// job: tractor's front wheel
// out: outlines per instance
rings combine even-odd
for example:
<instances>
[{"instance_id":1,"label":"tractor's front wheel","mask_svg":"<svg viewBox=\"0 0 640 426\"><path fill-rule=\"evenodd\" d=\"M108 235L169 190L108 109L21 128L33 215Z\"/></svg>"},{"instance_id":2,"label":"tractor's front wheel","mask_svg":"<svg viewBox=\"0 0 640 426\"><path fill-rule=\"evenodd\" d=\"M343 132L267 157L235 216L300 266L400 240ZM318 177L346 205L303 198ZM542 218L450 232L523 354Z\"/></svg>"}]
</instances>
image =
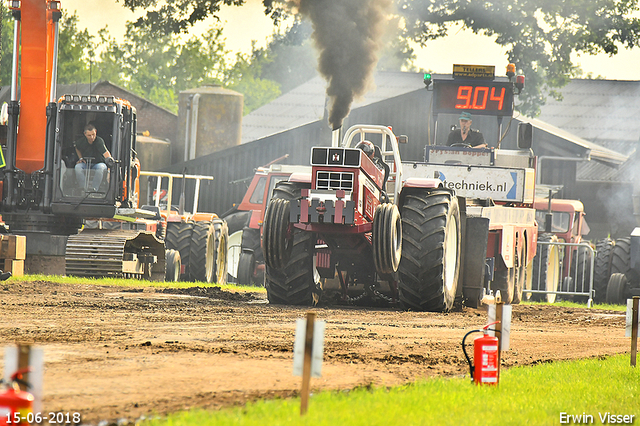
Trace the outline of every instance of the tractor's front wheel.
<instances>
[{"instance_id":1,"label":"tractor's front wheel","mask_svg":"<svg viewBox=\"0 0 640 426\"><path fill-rule=\"evenodd\" d=\"M457 198L449 192L442 190L416 190L406 195L400 208L402 220L402 256L398 271L400 276L399 289L399 297L405 307L420 311L448 311L452 309L456 294L459 278L461 243L460 213Z\"/></svg>"},{"instance_id":2,"label":"tractor's front wheel","mask_svg":"<svg viewBox=\"0 0 640 426\"><path fill-rule=\"evenodd\" d=\"M402 224L399 212L394 204L384 203L377 206L374 216L372 239L374 262L377 272L381 275L394 274L397 270L401 259L402 247Z\"/></svg>"},{"instance_id":3,"label":"tractor's front wheel","mask_svg":"<svg viewBox=\"0 0 640 426\"><path fill-rule=\"evenodd\" d=\"M274 196L270 201L265 216L263 232L263 252L265 259L265 285L269 302L273 304L298 305L313 305L317 287L315 278L314 259L316 237L314 233L306 232L289 225L289 202L295 202L301 198L301 189L310 188L308 184L289 182L279 182L274 189Z\"/></svg>"}]
</instances>

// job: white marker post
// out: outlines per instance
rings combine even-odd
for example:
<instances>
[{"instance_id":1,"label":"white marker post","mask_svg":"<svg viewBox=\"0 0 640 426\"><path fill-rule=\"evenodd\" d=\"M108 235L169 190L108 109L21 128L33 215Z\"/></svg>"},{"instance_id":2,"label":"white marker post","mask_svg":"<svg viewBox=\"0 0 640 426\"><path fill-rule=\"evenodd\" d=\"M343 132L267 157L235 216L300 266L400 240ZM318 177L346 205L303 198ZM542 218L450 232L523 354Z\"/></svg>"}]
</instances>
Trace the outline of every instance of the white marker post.
<instances>
[{"instance_id":1,"label":"white marker post","mask_svg":"<svg viewBox=\"0 0 640 426\"><path fill-rule=\"evenodd\" d=\"M494 327L495 331L490 331L489 334L498 338L498 380L500 375L501 357L501 352L509 349L510 330L511 320L512 305L506 305L498 298L495 304L488 305L488 323L498 322Z\"/></svg>"},{"instance_id":2,"label":"white marker post","mask_svg":"<svg viewBox=\"0 0 640 426\"><path fill-rule=\"evenodd\" d=\"M636 367L638 331L639 329L639 311L640 297L634 295L633 299L627 299L626 324L625 337L631 337L631 351L630 366Z\"/></svg>"},{"instance_id":3,"label":"white marker post","mask_svg":"<svg viewBox=\"0 0 640 426\"><path fill-rule=\"evenodd\" d=\"M297 320L296 332L294 344L294 361L293 372L294 376L302 376L301 403L300 414L303 415L307 412L310 389L310 381L311 377L320 377L323 353L323 349L324 331L325 325L324 321L315 321L316 317L316 312L308 312L306 320L301 318Z\"/></svg>"},{"instance_id":4,"label":"white marker post","mask_svg":"<svg viewBox=\"0 0 640 426\"><path fill-rule=\"evenodd\" d=\"M496 321L500 321L500 323L496 325L495 330L500 332L496 334L493 330L489 334L498 338L500 343L500 351L505 351L509 350L510 344L510 331L512 312L512 305L506 305L500 302L500 303L488 305L488 324Z\"/></svg>"}]
</instances>

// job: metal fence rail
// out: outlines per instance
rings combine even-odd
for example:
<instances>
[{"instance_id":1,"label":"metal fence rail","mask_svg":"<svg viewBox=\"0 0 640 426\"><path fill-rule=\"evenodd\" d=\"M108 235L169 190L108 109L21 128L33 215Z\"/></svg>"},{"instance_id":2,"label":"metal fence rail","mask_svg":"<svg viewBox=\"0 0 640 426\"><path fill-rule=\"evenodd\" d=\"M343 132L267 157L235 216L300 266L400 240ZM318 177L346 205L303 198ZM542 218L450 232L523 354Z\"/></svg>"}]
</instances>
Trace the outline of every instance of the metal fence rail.
<instances>
[{"instance_id":1,"label":"metal fence rail","mask_svg":"<svg viewBox=\"0 0 640 426\"><path fill-rule=\"evenodd\" d=\"M538 269L532 271L533 275L530 289L525 289L524 293L536 300L536 295L547 295L546 300L551 302L555 301L555 295L567 300L579 297L587 298L587 306L591 307L593 303L594 292L593 285L595 256L596 252L587 242L574 243L538 241L536 258L533 263L533 267ZM568 262L567 256L570 256L570 267L567 271L566 266ZM548 273L552 275L549 278Z\"/></svg>"}]
</instances>

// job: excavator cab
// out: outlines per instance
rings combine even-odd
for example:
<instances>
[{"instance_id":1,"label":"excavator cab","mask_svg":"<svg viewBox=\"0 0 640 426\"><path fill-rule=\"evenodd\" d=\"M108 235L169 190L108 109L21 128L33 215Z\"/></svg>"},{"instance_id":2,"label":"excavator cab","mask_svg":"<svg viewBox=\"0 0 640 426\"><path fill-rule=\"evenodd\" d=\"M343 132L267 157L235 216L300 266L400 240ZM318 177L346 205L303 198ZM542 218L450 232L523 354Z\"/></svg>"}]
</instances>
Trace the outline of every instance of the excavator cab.
<instances>
[{"instance_id":1,"label":"excavator cab","mask_svg":"<svg viewBox=\"0 0 640 426\"><path fill-rule=\"evenodd\" d=\"M110 218L114 216L118 208L137 208L137 188L140 168L135 153L136 111L128 102L111 96L95 95L63 95L57 105L57 126L53 151L54 167L52 213L85 217ZM84 169L75 166L79 159L74 146L74 142L84 137L84 129L87 124L91 124L96 128L97 136L101 137L114 160L103 172L101 181L97 182L94 178L96 171L92 166L97 162L95 158L85 157L86 165Z\"/></svg>"}]
</instances>

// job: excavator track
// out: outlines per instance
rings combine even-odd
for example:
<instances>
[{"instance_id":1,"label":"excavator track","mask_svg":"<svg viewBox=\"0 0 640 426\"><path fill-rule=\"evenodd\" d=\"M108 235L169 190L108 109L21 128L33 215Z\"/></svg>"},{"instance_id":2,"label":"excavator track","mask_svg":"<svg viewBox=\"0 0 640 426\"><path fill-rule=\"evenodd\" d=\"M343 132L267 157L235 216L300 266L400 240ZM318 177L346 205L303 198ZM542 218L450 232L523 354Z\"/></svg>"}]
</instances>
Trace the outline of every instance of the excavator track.
<instances>
[{"instance_id":1,"label":"excavator track","mask_svg":"<svg viewBox=\"0 0 640 426\"><path fill-rule=\"evenodd\" d=\"M66 264L65 271L67 276L137 278L163 281L165 274L165 245L153 233L136 230L118 230L86 229L76 235L70 236L67 241L65 257Z\"/></svg>"}]
</instances>

